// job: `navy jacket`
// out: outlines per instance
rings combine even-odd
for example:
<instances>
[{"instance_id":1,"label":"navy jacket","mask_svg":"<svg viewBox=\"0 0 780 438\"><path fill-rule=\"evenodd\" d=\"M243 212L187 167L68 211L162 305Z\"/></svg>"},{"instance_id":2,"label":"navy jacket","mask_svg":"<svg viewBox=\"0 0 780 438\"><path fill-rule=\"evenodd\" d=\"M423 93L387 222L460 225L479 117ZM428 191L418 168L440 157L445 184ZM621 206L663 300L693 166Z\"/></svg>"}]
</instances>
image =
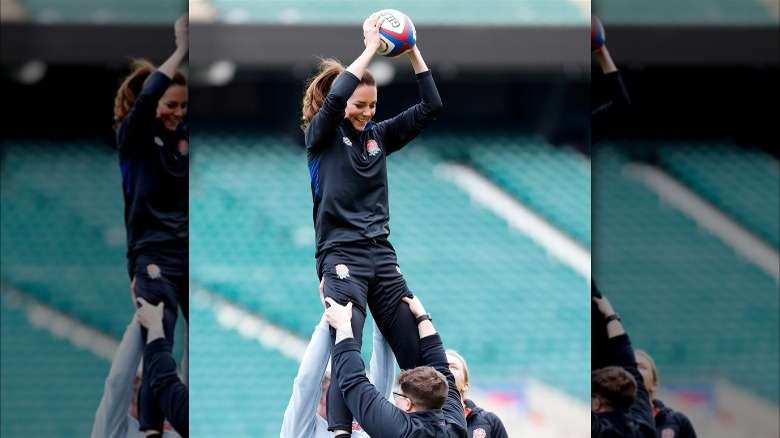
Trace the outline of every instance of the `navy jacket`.
<instances>
[{"instance_id":1,"label":"navy jacket","mask_svg":"<svg viewBox=\"0 0 780 438\"><path fill-rule=\"evenodd\" d=\"M655 416L656 434L657 438L696 438L697 436L690 420L682 413L665 406L659 399L653 400Z\"/></svg>"},{"instance_id":2,"label":"navy jacket","mask_svg":"<svg viewBox=\"0 0 780 438\"><path fill-rule=\"evenodd\" d=\"M502 422L498 416L492 412L487 411L475 404L472 400L465 399L466 410L466 417L468 432L468 437L501 438L508 438L507 432Z\"/></svg>"},{"instance_id":3,"label":"navy jacket","mask_svg":"<svg viewBox=\"0 0 780 438\"><path fill-rule=\"evenodd\" d=\"M446 377L449 389L443 408L420 412L406 413L384 398L369 381L365 374L365 366L360 355L360 350L354 338L347 338L333 347L334 375L343 393L346 404L364 430L373 438L429 437L448 438L452 437L465 438L467 426L463 408L454 377L450 371L441 338L437 333L418 340L424 365L432 366Z\"/></svg>"},{"instance_id":4,"label":"navy jacket","mask_svg":"<svg viewBox=\"0 0 780 438\"><path fill-rule=\"evenodd\" d=\"M320 110L310 122L305 132L305 140L313 201L313 217L316 234L316 257L325 250L338 244L357 241L389 235L388 185L386 163L386 156L401 149L434 120L443 106L430 71L417 74L417 80L421 95L421 102L390 119L377 123L370 122L362 132L356 130L345 116L347 102L361 81L348 71L344 71L335 80Z\"/></svg>"},{"instance_id":5,"label":"navy jacket","mask_svg":"<svg viewBox=\"0 0 780 438\"><path fill-rule=\"evenodd\" d=\"M630 373L637 382L637 395L628 409L604 413L598 413L592 412L591 419L591 437L632 437L655 438L655 425L649 395L644 385L642 376L638 369L630 339L626 333L608 340L607 350L609 354L606 365L620 366Z\"/></svg>"},{"instance_id":6,"label":"navy jacket","mask_svg":"<svg viewBox=\"0 0 780 438\"><path fill-rule=\"evenodd\" d=\"M187 128L181 127L172 133L156 117L156 109L159 101L172 81L161 72L152 72L130 112L123 120L117 131L117 139L124 197L127 234L128 257L132 257L144 248L164 247L186 248L188 239L189 180L188 135Z\"/></svg>"}]
</instances>

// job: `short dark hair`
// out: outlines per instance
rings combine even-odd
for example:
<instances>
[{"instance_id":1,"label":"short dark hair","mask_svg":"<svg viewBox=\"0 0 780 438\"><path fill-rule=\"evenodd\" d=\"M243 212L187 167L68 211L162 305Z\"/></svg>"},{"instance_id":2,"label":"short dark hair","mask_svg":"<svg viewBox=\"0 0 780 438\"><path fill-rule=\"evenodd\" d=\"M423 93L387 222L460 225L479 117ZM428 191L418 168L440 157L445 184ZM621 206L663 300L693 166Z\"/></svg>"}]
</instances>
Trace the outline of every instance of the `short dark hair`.
<instances>
[{"instance_id":1,"label":"short dark hair","mask_svg":"<svg viewBox=\"0 0 780 438\"><path fill-rule=\"evenodd\" d=\"M446 399L448 391L448 382L442 373L429 366L422 366L411 369L402 371L398 376L398 383L405 396L406 395L420 411L442 408Z\"/></svg>"},{"instance_id":2,"label":"short dark hair","mask_svg":"<svg viewBox=\"0 0 780 438\"><path fill-rule=\"evenodd\" d=\"M632 403L636 397L637 391L637 384L634 376L624 369L617 366L609 366L596 370L592 371L591 386L591 392L603 400L611 407L617 410L628 408Z\"/></svg>"}]
</instances>

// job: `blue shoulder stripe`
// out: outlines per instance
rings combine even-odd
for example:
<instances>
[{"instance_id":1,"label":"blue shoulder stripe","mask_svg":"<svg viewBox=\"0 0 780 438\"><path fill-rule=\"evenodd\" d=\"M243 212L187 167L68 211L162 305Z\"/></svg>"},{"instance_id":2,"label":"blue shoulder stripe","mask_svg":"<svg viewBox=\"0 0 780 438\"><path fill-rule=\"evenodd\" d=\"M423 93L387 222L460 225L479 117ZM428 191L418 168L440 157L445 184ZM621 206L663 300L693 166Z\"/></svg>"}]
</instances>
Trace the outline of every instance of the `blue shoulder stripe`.
<instances>
[{"instance_id":1,"label":"blue shoulder stripe","mask_svg":"<svg viewBox=\"0 0 780 438\"><path fill-rule=\"evenodd\" d=\"M130 159L121 160L120 165L122 176L123 187L126 194L132 195L132 179L130 169Z\"/></svg>"},{"instance_id":2,"label":"blue shoulder stripe","mask_svg":"<svg viewBox=\"0 0 780 438\"><path fill-rule=\"evenodd\" d=\"M311 184L314 189L316 197L321 199L321 195L319 183L319 157L315 157L312 161L308 163L309 172L310 174Z\"/></svg>"}]
</instances>

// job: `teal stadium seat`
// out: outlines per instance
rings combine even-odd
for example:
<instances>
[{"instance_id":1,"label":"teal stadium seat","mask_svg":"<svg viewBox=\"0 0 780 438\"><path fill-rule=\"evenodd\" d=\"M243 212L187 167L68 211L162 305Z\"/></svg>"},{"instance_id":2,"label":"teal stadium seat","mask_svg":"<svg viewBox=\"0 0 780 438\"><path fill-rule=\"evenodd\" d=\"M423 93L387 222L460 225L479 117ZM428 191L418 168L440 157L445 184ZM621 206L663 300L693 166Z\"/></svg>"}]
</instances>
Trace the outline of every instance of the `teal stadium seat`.
<instances>
[{"instance_id":1,"label":"teal stadium seat","mask_svg":"<svg viewBox=\"0 0 780 438\"><path fill-rule=\"evenodd\" d=\"M190 386L190 428L192 436L275 436L279 434L283 413L291 394L293 381L299 365L296 360L285 357L277 351L265 348L257 341L244 338L236 331L227 330L220 326L211 310L194 305L191 310L192 318L198 322L191 327Z\"/></svg>"},{"instance_id":2,"label":"teal stadium seat","mask_svg":"<svg viewBox=\"0 0 780 438\"><path fill-rule=\"evenodd\" d=\"M735 145L725 142L721 143L676 143L660 148L659 152L660 164L684 183L688 185L710 202L728 214L754 233L776 248L780 247L780 231L777 221L780 216L780 165L776 159L759 150L744 150Z\"/></svg>"},{"instance_id":3,"label":"teal stadium seat","mask_svg":"<svg viewBox=\"0 0 780 438\"><path fill-rule=\"evenodd\" d=\"M127 272L121 177L115 153L112 149L93 140L60 141L32 140L9 141L4 142L4 169L2 189L2 223L0 251L3 261L1 272L4 280L45 302L71 314L79 319L119 338L133 314Z\"/></svg>"},{"instance_id":4,"label":"teal stadium seat","mask_svg":"<svg viewBox=\"0 0 780 438\"><path fill-rule=\"evenodd\" d=\"M102 395L104 380L111 365L91 352L76 348L69 341L55 338L47 331L32 326L25 315L25 309L11 304L4 293L0 299L0 324L3 337L0 358L0 384L3 402L0 406L0 436L6 437L29 436L89 436L98 404Z\"/></svg>"},{"instance_id":5,"label":"teal stadium seat","mask_svg":"<svg viewBox=\"0 0 780 438\"><path fill-rule=\"evenodd\" d=\"M612 142L600 147L594 159L599 163L594 174L594 195L599 201L593 206L594 224L594 275L605 294L609 294L615 306L619 308L636 347L645 349L652 354L666 379L726 379L775 402L780 398L777 389L780 384L777 347L780 337L778 331L780 308L775 280L757 267L736 255L735 251L716 237L698 228L695 222L679 211L661 202L656 194L622 172L629 161L621 150L628 150L632 144Z\"/></svg>"},{"instance_id":6,"label":"teal stadium seat","mask_svg":"<svg viewBox=\"0 0 780 438\"><path fill-rule=\"evenodd\" d=\"M459 141L457 137L444 139L452 145L459 145L468 151L469 158L476 168L498 183L511 194L537 211L548 220L577 240L585 247L590 248L591 242L590 216L591 212L591 194L590 160L572 150L554 147L546 143L543 138L522 137L505 135L488 138L490 141L478 142L476 147L472 147L469 139Z\"/></svg>"}]
</instances>

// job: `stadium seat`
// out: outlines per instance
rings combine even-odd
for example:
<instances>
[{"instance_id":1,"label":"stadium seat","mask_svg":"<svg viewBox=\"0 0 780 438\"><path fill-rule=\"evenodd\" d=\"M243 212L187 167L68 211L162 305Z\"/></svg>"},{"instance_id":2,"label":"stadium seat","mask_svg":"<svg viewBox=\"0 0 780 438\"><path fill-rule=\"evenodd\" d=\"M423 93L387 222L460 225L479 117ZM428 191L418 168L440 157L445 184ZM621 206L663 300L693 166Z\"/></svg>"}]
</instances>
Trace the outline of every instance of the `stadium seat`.
<instances>
[{"instance_id":1,"label":"stadium seat","mask_svg":"<svg viewBox=\"0 0 780 438\"><path fill-rule=\"evenodd\" d=\"M732 248L713 235L698 228L693 220L661 201L657 195L627 173L625 165L630 164L626 152L633 144L611 142L600 146L594 161L598 161L593 184L598 202L594 206L594 273L603 292L609 295L626 322L636 347L645 349L652 354L666 379L709 379L724 378L778 403L777 387L780 383L777 346L780 339L778 331L780 308L775 280L756 266L739 257Z\"/></svg>"}]
</instances>

